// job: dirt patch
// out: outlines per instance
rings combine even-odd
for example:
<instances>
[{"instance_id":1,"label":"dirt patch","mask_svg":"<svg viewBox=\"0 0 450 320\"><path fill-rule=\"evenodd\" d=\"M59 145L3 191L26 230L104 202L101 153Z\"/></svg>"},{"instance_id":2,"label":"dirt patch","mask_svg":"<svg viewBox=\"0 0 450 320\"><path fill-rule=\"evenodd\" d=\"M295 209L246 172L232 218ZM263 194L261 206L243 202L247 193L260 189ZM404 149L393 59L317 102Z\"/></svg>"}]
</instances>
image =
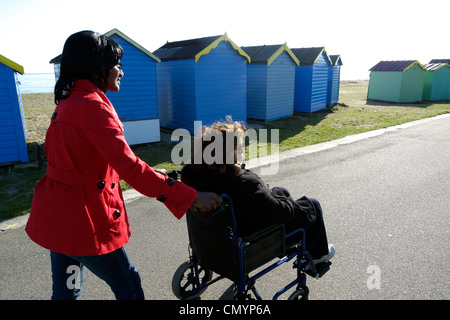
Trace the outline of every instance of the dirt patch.
<instances>
[{"instance_id":1,"label":"dirt patch","mask_svg":"<svg viewBox=\"0 0 450 320\"><path fill-rule=\"evenodd\" d=\"M45 139L45 135L49 126L51 117L55 109L54 98L54 93L38 93L36 94L21 94L24 110L27 133L27 142L35 142L39 144L43 144Z\"/></svg>"}]
</instances>

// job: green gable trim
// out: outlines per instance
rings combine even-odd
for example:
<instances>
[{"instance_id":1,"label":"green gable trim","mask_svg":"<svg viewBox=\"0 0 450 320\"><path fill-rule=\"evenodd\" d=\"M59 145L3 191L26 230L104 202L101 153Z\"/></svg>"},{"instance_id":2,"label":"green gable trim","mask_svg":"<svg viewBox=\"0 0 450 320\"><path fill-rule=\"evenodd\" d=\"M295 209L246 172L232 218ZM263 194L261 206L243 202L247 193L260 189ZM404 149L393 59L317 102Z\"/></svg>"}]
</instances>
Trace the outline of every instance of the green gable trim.
<instances>
[{"instance_id":1,"label":"green gable trim","mask_svg":"<svg viewBox=\"0 0 450 320\"><path fill-rule=\"evenodd\" d=\"M211 50L217 47L220 42L225 41L230 43L234 50L238 51L239 54L243 56L247 59L249 64L251 62L251 58L227 36L226 32L225 34L217 39L205 48L195 55L195 62L198 62L198 60L202 55L209 54Z\"/></svg>"},{"instance_id":2,"label":"green gable trim","mask_svg":"<svg viewBox=\"0 0 450 320\"><path fill-rule=\"evenodd\" d=\"M2 55L0 55L0 63L2 63L9 67L15 71L21 73L19 74L24 74L24 70L23 66L22 66L15 62L9 59Z\"/></svg>"},{"instance_id":3,"label":"green gable trim","mask_svg":"<svg viewBox=\"0 0 450 320\"><path fill-rule=\"evenodd\" d=\"M288 48L287 43L285 43L267 60L267 65L270 66L270 65L282 52L286 52L294 61L299 67L300 63L298 59L290 49Z\"/></svg>"}]
</instances>

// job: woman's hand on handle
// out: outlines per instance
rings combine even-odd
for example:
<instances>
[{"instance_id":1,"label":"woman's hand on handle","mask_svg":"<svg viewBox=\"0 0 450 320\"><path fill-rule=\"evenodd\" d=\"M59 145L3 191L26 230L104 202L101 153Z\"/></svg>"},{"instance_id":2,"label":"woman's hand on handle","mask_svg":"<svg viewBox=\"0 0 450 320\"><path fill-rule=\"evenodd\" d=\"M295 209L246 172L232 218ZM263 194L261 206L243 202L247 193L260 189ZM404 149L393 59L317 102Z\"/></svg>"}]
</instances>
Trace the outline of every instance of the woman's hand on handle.
<instances>
[{"instance_id":1,"label":"woman's hand on handle","mask_svg":"<svg viewBox=\"0 0 450 320\"><path fill-rule=\"evenodd\" d=\"M197 192L197 196L192 205L197 208L199 212L208 212L213 210L217 208L222 204L223 200L222 198L215 193L211 192Z\"/></svg>"}]
</instances>

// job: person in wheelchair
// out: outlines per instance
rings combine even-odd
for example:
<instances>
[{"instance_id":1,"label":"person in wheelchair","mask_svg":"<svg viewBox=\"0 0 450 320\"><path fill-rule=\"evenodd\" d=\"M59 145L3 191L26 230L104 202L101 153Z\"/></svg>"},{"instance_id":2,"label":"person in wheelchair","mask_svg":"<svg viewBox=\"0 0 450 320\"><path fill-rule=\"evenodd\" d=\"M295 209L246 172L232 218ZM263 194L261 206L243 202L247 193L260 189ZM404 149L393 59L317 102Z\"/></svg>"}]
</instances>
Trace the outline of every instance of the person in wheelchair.
<instances>
[{"instance_id":1,"label":"person in wheelchair","mask_svg":"<svg viewBox=\"0 0 450 320\"><path fill-rule=\"evenodd\" d=\"M275 224L285 224L286 234L302 227L305 231L305 241L306 249L310 254L316 265L331 259L335 251L334 246L328 242L320 203L315 199L304 196L294 201L288 190L282 187L268 188L261 178L238 161L240 149L247 130L245 125L228 117L226 122L217 122L207 127L203 127L202 134L202 156L205 150L211 151L211 158L216 160L208 163L202 158L202 162L197 164L193 161L182 168L181 175L181 181L199 191L208 191L220 194L226 193L232 198L236 215L238 233L243 236L248 235ZM222 138L222 150L217 150L210 148L219 134ZM223 158L217 162L216 151L222 151ZM233 154L227 158L227 145L235 148L229 148ZM300 240L300 236L287 244L294 245ZM228 164L226 159L235 159Z\"/></svg>"}]
</instances>

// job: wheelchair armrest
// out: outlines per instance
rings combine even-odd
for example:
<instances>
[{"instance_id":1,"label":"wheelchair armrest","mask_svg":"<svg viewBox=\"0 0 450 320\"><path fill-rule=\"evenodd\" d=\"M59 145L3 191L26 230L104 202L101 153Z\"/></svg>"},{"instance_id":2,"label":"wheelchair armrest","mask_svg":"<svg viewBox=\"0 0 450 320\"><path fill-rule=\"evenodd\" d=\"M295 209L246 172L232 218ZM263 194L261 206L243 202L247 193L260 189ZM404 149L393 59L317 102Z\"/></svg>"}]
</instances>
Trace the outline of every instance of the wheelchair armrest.
<instances>
[{"instance_id":1,"label":"wheelchair armrest","mask_svg":"<svg viewBox=\"0 0 450 320\"><path fill-rule=\"evenodd\" d=\"M255 241L266 236L276 230L284 227L284 225L280 224L282 225L272 225L270 226L257 231L254 233L250 235L246 236L243 237L243 240L250 243Z\"/></svg>"}]
</instances>

